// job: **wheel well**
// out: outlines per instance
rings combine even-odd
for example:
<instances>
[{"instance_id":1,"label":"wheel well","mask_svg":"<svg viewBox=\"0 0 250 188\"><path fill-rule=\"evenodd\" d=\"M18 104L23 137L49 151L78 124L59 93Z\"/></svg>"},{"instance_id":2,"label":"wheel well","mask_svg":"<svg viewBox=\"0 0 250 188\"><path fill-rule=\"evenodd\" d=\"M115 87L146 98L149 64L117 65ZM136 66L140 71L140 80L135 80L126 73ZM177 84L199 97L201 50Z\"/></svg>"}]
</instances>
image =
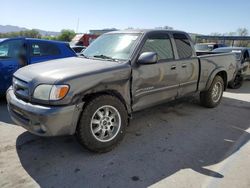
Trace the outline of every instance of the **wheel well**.
<instances>
[{"instance_id":1,"label":"wheel well","mask_svg":"<svg viewBox=\"0 0 250 188\"><path fill-rule=\"evenodd\" d=\"M224 83L224 90L226 90L227 86L227 75L226 71L221 71L216 74L217 75L218 75L223 79Z\"/></svg>"},{"instance_id":2,"label":"wheel well","mask_svg":"<svg viewBox=\"0 0 250 188\"><path fill-rule=\"evenodd\" d=\"M128 112L128 107L126 103L126 102L120 93L114 90L104 90L106 91L102 91L94 93L86 94L82 99L82 101L86 102L84 106L88 103L87 102L94 98L99 96L102 95L110 95L114 96L120 100L123 104L125 107L128 113L129 111Z\"/></svg>"}]
</instances>

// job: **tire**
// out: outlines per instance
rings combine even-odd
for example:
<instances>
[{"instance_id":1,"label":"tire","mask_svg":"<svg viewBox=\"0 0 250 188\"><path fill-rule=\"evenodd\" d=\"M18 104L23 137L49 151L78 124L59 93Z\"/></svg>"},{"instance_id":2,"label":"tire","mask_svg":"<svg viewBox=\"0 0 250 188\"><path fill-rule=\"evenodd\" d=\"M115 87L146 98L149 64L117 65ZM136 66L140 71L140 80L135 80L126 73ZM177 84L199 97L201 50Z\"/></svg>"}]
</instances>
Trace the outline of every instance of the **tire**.
<instances>
[{"instance_id":1,"label":"tire","mask_svg":"<svg viewBox=\"0 0 250 188\"><path fill-rule=\"evenodd\" d=\"M229 82L228 87L232 89L238 89L242 86L244 78L243 80L243 78L241 74L237 74L235 77L235 79L231 82Z\"/></svg>"},{"instance_id":2,"label":"tire","mask_svg":"<svg viewBox=\"0 0 250 188\"><path fill-rule=\"evenodd\" d=\"M119 99L114 96L110 95L101 95L92 99L88 102L84 108L79 121L76 131L76 136L79 143L91 151L101 153L107 152L113 149L117 145L118 145L125 135L125 131L128 124L128 115L125 107L123 103Z\"/></svg>"},{"instance_id":3,"label":"tire","mask_svg":"<svg viewBox=\"0 0 250 188\"><path fill-rule=\"evenodd\" d=\"M224 82L222 78L223 77L216 75L210 87L207 91L204 91L200 93L200 99L201 105L209 108L213 108L219 105L221 101L224 89ZM218 88L217 93L217 95L215 95L216 93L216 88Z\"/></svg>"}]
</instances>

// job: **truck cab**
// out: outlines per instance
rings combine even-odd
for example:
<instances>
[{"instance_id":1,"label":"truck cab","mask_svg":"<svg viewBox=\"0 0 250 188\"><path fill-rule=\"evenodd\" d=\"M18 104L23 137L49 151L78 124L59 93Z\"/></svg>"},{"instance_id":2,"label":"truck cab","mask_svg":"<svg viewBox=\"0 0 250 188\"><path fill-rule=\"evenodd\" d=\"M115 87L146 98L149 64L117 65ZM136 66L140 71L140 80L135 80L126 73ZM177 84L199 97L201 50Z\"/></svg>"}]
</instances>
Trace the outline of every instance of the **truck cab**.
<instances>
[{"instance_id":1,"label":"truck cab","mask_svg":"<svg viewBox=\"0 0 250 188\"><path fill-rule=\"evenodd\" d=\"M8 39L0 39L0 94L4 94L8 87L11 86L13 73L22 67L32 64L50 60L55 59L76 56L76 54L70 49L66 43L61 42L44 40L27 38L10 38Z\"/></svg>"}]
</instances>

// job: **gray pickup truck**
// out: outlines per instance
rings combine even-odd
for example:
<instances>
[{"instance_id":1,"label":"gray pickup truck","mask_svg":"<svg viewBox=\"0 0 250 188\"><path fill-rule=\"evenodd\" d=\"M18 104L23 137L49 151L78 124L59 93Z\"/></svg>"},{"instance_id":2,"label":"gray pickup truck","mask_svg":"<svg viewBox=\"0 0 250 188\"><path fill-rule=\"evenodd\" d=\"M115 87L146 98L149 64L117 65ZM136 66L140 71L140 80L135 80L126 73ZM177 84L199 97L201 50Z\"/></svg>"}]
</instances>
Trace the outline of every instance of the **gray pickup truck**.
<instances>
[{"instance_id":1,"label":"gray pickup truck","mask_svg":"<svg viewBox=\"0 0 250 188\"><path fill-rule=\"evenodd\" d=\"M212 108L217 106L221 101L223 92L227 87L228 82L232 80L236 73L236 59L234 54L220 54L197 57L192 42L186 32L162 30L135 30L133 31L118 31L105 34L96 39L84 52L84 57L74 57L51 61L47 63L32 65L20 69L14 74L12 87L7 91L8 111L15 122L34 134L42 136L75 135L80 143L91 151L100 152L105 152L109 151L120 142L125 135L125 131L132 113L161 103L199 92L201 104L206 107Z\"/></svg>"}]
</instances>

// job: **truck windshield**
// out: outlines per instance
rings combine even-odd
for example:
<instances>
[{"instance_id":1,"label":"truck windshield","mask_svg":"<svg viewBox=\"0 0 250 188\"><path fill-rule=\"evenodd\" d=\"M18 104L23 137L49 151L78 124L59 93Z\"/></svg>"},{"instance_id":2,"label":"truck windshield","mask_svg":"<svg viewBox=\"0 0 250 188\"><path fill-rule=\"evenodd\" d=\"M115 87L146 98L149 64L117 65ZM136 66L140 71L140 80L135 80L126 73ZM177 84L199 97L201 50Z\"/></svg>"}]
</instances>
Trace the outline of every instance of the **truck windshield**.
<instances>
[{"instance_id":1,"label":"truck windshield","mask_svg":"<svg viewBox=\"0 0 250 188\"><path fill-rule=\"evenodd\" d=\"M135 44L139 36L139 34L130 34L120 33L117 33L113 34L105 34L99 37L87 48L85 50L83 53L84 56L88 58L97 58L111 60L117 61L118 60L128 60L130 57L135 47Z\"/></svg>"}]
</instances>

